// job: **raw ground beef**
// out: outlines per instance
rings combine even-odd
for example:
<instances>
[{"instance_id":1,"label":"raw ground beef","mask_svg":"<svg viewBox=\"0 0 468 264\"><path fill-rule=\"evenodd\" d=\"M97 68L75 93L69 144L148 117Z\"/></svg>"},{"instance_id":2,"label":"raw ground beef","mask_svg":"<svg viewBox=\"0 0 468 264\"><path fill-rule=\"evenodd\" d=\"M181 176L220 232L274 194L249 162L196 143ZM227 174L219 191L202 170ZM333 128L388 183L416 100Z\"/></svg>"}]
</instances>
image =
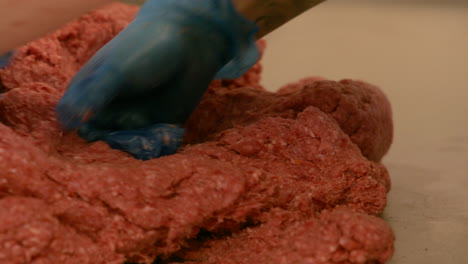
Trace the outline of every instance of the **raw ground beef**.
<instances>
[{"instance_id":1,"label":"raw ground beef","mask_svg":"<svg viewBox=\"0 0 468 264\"><path fill-rule=\"evenodd\" d=\"M390 105L378 88L360 81L347 80L336 82L318 79L307 79L283 88L277 93L266 92L259 83L261 70L260 63L240 79L229 81L215 81L187 124L187 143L177 154L144 162L112 149L102 142L87 143L74 133L63 134L55 119L54 108L74 73L102 46L129 23L137 11L137 7L115 4L84 16L54 33L20 48L9 66L0 71L3 93L0 99L0 238L0 263L121 263L125 262L194 263L385 263L393 254L393 233L387 224L376 216L384 210L390 179L384 166L378 163L391 145L392 123Z\"/></svg>"},{"instance_id":2,"label":"raw ground beef","mask_svg":"<svg viewBox=\"0 0 468 264\"><path fill-rule=\"evenodd\" d=\"M188 142L193 143L208 141L219 132L237 125L248 125L268 116L288 118L296 118L297 114L301 112L308 107L313 106L328 114L335 119L344 131L361 150L364 156L373 161L378 162L388 151L392 142L393 130L392 115L390 105L386 97L377 87L361 81L343 80L338 82L313 78L309 78L286 86L275 93L262 90L257 83L239 82L225 83L226 87L215 83L205 96L187 124L189 131L187 138ZM256 68L252 75L257 76Z\"/></svg>"},{"instance_id":3,"label":"raw ground beef","mask_svg":"<svg viewBox=\"0 0 468 264\"><path fill-rule=\"evenodd\" d=\"M377 263L382 263L389 259L393 253L392 244L388 242L387 247L383 246L382 241L393 241L392 230L378 218L371 218L364 214L350 213L345 210L337 209L330 211L324 211L316 217L305 217L297 212L274 209L263 215L261 219L262 225L254 228L248 228L230 237L223 239L213 238L202 243L193 242L191 247L174 255L181 259L188 259L187 263L197 264L201 260L205 263L221 263L225 264L250 263L276 263L280 264L299 263L372 263L372 259Z\"/></svg>"}]
</instances>

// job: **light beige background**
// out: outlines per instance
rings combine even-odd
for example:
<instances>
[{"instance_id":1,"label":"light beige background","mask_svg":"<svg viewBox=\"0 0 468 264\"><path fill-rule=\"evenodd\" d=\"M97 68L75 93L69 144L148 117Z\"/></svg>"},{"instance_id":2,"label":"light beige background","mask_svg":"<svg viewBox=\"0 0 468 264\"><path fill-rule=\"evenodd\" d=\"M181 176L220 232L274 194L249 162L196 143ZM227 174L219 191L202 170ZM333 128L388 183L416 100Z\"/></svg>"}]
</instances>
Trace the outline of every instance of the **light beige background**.
<instances>
[{"instance_id":1,"label":"light beige background","mask_svg":"<svg viewBox=\"0 0 468 264\"><path fill-rule=\"evenodd\" d=\"M306 76L317 75L333 79L350 78L362 79L378 85L387 93L393 105L395 125L394 145L384 161L391 174L393 185L384 217L396 231L396 252L391 264L468 264L468 1L436 1L414 1L420 4L407 4L412 1L370 1L330 0L301 16L267 37L268 47L264 60L265 70L263 82L266 87L273 90L286 83L294 81Z\"/></svg>"}]
</instances>

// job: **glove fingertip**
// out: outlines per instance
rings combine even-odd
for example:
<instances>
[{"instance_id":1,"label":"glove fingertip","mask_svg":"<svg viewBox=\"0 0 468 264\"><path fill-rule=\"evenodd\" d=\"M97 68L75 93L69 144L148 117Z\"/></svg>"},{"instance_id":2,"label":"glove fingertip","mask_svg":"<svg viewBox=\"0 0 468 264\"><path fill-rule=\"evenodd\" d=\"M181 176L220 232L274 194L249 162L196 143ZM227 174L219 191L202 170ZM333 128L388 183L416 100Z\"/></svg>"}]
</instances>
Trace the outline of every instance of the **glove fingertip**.
<instances>
[{"instance_id":1,"label":"glove fingertip","mask_svg":"<svg viewBox=\"0 0 468 264\"><path fill-rule=\"evenodd\" d=\"M124 151L130 154L134 157L141 160L147 160L160 157L162 156L174 154L182 144L184 133L184 129L177 126L164 124L159 124L149 128L140 130L132 130L115 132L110 134L103 139L110 147Z\"/></svg>"},{"instance_id":2,"label":"glove fingertip","mask_svg":"<svg viewBox=\"0 0 468 264\"><path fill-rule=\"evenodd\" d=\"M73 130L79 128L83 123L87 121L96 113L105 107L110 100L112 99L118 88L119 78L111 71L105 67L91 71L86 67L77 74L71 82L66 92L59 102L56 107L56 111L58 119L63 128L69 130Z\"/></svg>"},{"instance_id":3,"label":"glove fingertip","mask_svg":"<svg viewBox=\"0 0 468 264\"><path fill-rule=\"evenodd\" d=\"M77 95L74 91L78 89L72 89L65 94L57 104L55 109L57 118L59 122L63 129L68 130L73 130L77 129L84 123L90 119L93 115L95 111L95 107L92 102L83 97L83 95Z\"/></svg>"},{"instance_id":4,"label":"glove fingertip","mask_svg":"<svg viewBox=\"0 0 468 264\"><path fill-rule=\"evenodd\" d=\"M86 120L86 116L91 116L91 112L87 112L86 110L78 110L72 105L68 104L64 101L60 101L57 105L55 110L58 121L64 130L68 130L69 131L74 130L80 127Z\"/></svg>"}]
</instances>

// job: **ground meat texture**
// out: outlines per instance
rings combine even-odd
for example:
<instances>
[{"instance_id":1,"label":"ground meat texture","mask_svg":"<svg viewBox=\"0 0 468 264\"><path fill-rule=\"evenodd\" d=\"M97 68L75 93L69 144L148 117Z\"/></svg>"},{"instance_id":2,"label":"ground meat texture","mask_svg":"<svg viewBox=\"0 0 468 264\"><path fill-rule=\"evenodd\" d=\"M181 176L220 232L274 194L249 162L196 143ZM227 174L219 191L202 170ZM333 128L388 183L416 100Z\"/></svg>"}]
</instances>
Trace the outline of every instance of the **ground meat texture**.
<instances>
[{"instance_id":1,"label":"ground meat texture","mask_svg":"<svg viewBox=\"0 0 468 264\"><path fill-rule=\"evenodd\" d=\"M209 239L202 243L192 242L192 247L176 254L177 258L185 263L217 263L230 264L247 263L268 264L272 263L283 264L324 263L330 264L341 263L383 263L389 259L393 252L392 242L394 238L392 231L383 220L369 215L356 213L348 210L338 209L323 212L313 217L301 215L295 212L276 209L262 215L262 224L257 227L248 228L232 236Z\"/></svg>"},{"instance_id":2,"label":"ground meat texture","mask_svg":"<svg viewBox=\"0 0 468 264\"><path fill-rule=\"evenodd\" d=\"M128 24L137 12L137 8L121 4L115 4L84 16L54 33L20 48L8 67L0 71L4 92L0 99L0 248L0 263L116 263L131 262L150 263L156 258L170 260L171 256L204 258L205 263L225 263L221 256L226 253L239 263L277 263L278 257L284 256L287 263L384 263L392 256L393 234L386 223L374 217L384 210L390 179L384 166L377 162L385 152L391 140L391 118L388 103L379 89L361 82L349 81L335 82L315 79L295 84L277 93L266 93L259 83L261 68L259 64L240 79L213 82L202 103L187 124L187 144L177 154L144 162L134 159L127 154L110 148L103 142L88 143L73 133L63 133L55 119L54 108L73 74L103 45ZM208 233L216 238L194 243L200 233ZM285 247L295 240L299 241L294 252ZM257 248L254 253L247 245Z\"/></svg>"},{"instance_id":3,"label":"ground meat texture","mask_svg":"<svg viewBox=\"0 0 468 264\"><path fill-rule=\"evenodd\" d=\"M391 107L386 97L377 87L361 81L345 80L338 82L316 78L310 78L286 86L274 93L259 89L254 90L249 87L241 87L237 89L232 89L232 85L227 87L216 87L216 89L210 89L186 125L190 132L186 138L188 142L193 143L205 141L210 139L221 131L239 125L244 125L253 123L266 116L280 116L286 118L294 118L308 106L314 106L333 117L344 131L350 136L352 141L359 146L364 156L373 161L380 161L390 148L393 136L393 128Z\"/></svg>"},{"instance_id":4,"label":"ground meat texture","mask_svg":"<svg viewBox=\"0 0 468 264\"><path fill-rule=\"evenodd\" d=\"M67 225L55 212L51 211L52 207L38 199L21 196L10 196L0 200L0 263L117 263L121 263L126 259L121 255L116 254L111 250L100 246L95 243L90 236L85 236L81 235L72 227Z\"/></svg>"}]
</instances>

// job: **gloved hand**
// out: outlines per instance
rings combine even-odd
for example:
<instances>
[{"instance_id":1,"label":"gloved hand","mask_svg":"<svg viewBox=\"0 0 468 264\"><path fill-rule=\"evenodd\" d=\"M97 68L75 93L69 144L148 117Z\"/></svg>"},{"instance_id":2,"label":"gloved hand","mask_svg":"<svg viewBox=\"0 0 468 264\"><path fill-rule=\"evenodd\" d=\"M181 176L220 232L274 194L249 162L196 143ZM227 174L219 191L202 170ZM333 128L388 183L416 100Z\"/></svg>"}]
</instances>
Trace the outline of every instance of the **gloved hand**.
<instances>
[{"instance_id":1,"label":"gloved hand","mask_svg":"<svg viewBox=\"0 0 468 264\"><path fill-rule=\"evenodd\" d=\"M132 23L98 52L77 74L70 83L68 90L58 104L56 109L59 122L68 130L79 129L79 134L88 141L104 140L113 147L126 151L138 158L147 159L174 153L182 141L183 133L182 126L195 108L214 77L225 79L237 78L247 71L258 59L259 55L255 42L256 25L246 19L237 12L230 0L148 0ZM165 134L166 141L160 139L161 134ZM161 125L156 124L171 124L179 127Z\"/></svg>"}]
</instances>

